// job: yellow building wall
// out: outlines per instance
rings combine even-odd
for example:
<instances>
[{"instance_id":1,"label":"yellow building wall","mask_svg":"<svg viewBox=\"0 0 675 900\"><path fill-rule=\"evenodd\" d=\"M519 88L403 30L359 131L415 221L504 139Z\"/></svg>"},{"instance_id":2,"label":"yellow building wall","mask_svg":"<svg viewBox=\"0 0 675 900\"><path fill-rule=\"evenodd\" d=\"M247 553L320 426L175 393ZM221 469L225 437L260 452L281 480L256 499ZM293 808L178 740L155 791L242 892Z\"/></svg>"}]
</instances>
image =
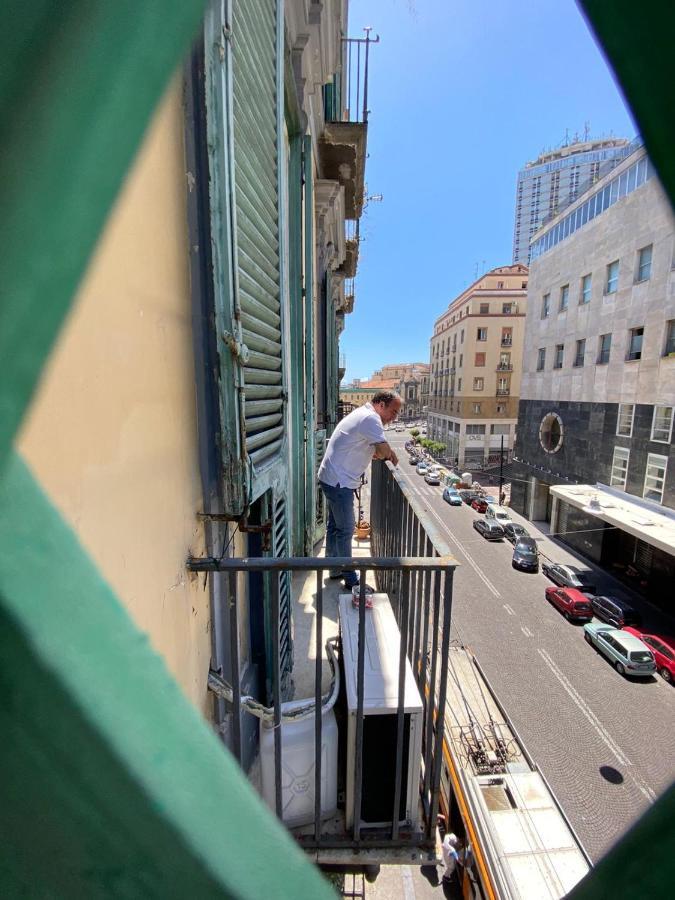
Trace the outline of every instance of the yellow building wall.
<instances>
[{"instance_id":1,"label":"yellow building wall","mask_svg":"<svg viewBox=\"0 0 675 900\"><path fill-rule=\"evenodd\" d=\"M205 688L210 656L209 592L196 577L187 575L185 562L188 552L203 553L202 530L195 515L202 505L197 452L195 397L187 246L186 191L181 80L177 75L157 111L91 261L69 317L47 367L19 439L19 449L48 495L74 530L139 627L146 632L189 698L206 714L210 707Z\"/></svg>"}]
</instances>

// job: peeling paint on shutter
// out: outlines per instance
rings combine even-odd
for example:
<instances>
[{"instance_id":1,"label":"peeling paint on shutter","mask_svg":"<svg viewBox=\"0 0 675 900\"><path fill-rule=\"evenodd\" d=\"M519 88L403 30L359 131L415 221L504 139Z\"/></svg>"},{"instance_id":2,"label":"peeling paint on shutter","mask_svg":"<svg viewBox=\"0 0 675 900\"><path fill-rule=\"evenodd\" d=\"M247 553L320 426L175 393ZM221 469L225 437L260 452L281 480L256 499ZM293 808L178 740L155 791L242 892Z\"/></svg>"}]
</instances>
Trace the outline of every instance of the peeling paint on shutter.
<instances>
[{"instance_id":1,"label":"peeling paint on shutter","mask_svg":"<svg viewBox=\"0 0 675 900\"><path fill-rule=\"evenodd\" d=\"M279 455L284 432L280 288L277 96L277 0L241 0L233 4L233 99L235 209L238 294L242 340L250 352L243 362L245 438L246 449L255 470Z\"/></svg>"}]
</instances>

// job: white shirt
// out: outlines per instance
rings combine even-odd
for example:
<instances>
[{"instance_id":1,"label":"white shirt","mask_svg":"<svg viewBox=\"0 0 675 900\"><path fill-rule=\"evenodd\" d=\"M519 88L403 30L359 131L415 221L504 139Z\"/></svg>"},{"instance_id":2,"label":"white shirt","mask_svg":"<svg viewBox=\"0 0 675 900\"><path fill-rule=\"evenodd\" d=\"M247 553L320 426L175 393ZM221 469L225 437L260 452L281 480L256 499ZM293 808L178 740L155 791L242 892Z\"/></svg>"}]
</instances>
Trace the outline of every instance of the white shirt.
<instances>
[{"instance_id":1,"label":"white shirt","mask_svg":"<svg viewBox=\"0 0 675 900\"><path fill-rule=\"evenodd\" d=\"M445 868L444 877L448 877L454 872L459 861L459 855L456 848L456 844L457 838L451 834L446 834L442 844L442 857Z\"/></svg>"},{"instance_id":2,"label":"white shirt","mask_svg":"<svg viewBox=\"0 0 675 900\"><path fill-rule=\"evenodd\" d=\"M375 445L386 441L381 418L369 402L350 413L338 423L330 439L318 473L318 480L329 485L358 489L361 478L373 456Z\"/></svg>"}]
</instances>

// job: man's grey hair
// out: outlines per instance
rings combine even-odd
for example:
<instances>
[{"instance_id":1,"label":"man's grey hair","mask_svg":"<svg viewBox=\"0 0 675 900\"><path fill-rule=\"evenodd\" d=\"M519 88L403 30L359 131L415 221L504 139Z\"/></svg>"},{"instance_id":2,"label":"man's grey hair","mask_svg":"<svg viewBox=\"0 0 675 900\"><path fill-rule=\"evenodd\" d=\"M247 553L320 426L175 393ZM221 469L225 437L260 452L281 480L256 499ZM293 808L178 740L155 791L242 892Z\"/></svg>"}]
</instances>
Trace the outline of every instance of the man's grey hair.
<instances>
[{"instance_id":1,"label":"man's grey hair","mask_svg":"<svg viewBox=\"0 0 675 900\"><path fill-rule=\"evenodd\" d=\"M396 391L386 390L384 391L379 391L373 395L370 402L374 405L380 403L384 403L385 406L389 406L395 399L402 400L399 394Z\"/></svg>"}]
</instances>

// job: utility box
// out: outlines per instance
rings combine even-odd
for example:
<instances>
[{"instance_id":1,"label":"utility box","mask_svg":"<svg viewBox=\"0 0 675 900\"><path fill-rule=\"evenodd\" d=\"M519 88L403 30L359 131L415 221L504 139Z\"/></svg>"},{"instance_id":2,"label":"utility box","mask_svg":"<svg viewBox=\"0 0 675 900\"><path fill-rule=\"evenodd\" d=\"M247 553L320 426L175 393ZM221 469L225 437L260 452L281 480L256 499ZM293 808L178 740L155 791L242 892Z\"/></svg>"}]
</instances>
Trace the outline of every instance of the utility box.
<instances>
[{"instance_id":1,"label":"utility box","mask_svg":"<svg viewBox=\"0 0 675 900\"><path fill-rule=\"evenodd\" d=\"M366 610L365 636L361 821L362 827L391 826L395 791L400 632L387 594L377 593L372 596L372 608ZM423 706L410 664L406 657L403 699L404 723L403 756L398 820L401 828L417 830L419 826L419 792L423 722ZM347 720L345 816L347 829L353 826L354 818L358 645L359 610L353 607L351 593L339 595L339 610L342 671L345 688Z\"/></svg>"}]
</instances>

